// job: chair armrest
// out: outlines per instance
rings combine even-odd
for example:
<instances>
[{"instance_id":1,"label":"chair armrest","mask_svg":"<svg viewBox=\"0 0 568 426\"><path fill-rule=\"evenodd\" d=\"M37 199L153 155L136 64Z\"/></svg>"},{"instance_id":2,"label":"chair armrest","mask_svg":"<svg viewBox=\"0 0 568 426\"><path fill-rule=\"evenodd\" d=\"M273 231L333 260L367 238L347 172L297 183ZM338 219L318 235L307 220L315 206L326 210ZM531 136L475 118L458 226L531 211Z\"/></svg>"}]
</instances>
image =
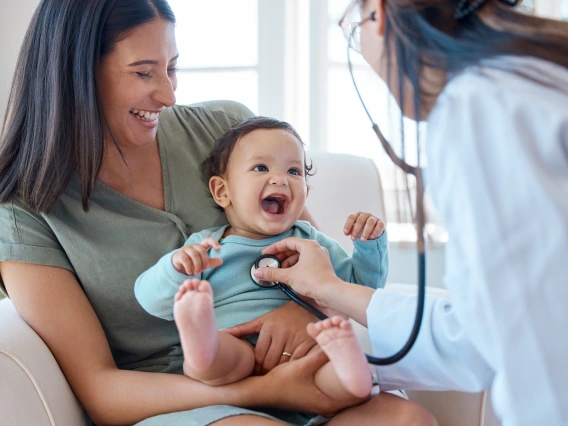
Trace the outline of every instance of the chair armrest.
<instances>
[{"instance_id":1,"label":"chair armrest","mask_svg":"<svg viewBox=\"0 0 568 426\"><path fill-rule=\"evenodd\" d=\"M61 426L74 426L87 424L87 417L73 393L55 359L43 341L24 320L20 317L9 299L2 299L0 305L0 423L8 425Z\"/></svg>"}]
</instances>

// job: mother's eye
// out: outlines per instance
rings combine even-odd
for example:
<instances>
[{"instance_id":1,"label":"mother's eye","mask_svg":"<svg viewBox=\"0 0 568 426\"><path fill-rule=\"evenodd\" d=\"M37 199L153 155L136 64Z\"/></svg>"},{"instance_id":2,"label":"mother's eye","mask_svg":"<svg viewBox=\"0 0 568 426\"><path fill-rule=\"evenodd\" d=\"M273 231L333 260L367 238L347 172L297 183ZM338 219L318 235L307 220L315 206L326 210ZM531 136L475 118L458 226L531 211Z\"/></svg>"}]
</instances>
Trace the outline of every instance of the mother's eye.
<instances>
[{"instance_id":1,"label":"mother's eye","mask_svg":"<svg viewBox=\"0 0 568 426\"><path fill-rule=\"evenodd\" d=\"M148 73L136 72L136 74L140 77L144 79L146 78L150 78L151 77L151 73L149 71Z\"/></svg>"}]
</instances>

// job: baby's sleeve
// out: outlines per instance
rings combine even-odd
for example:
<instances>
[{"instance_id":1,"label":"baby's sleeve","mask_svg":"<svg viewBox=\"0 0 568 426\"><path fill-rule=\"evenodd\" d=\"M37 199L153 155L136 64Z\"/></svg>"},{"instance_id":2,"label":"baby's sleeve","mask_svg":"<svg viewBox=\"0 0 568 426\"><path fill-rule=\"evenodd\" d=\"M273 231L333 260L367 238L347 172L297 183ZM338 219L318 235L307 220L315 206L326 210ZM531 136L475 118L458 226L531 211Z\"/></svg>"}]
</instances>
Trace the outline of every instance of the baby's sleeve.
<instances>
[{"instance_id":1,"label":"baby's sleeve","mask_svg":"<svg viewBox=\"0 0 568 426\"><path fill-rule=\"evenodd\" d=\"M174 297L180 286L186 279L193 278L200 278L197 276L187 275L176 270L172 262L172 257L179 248L165 255L153 266L141 274L137 279L134 286L134 290L135 296L142 308L152 315L167 320L173 321L173 309ZM192 234L184 245L199 243L202 240L200 234Z\"/></svg>"},{"instance_id":2,"label":"baby's sleeve","mask_svg":"<svg viewBox=\"0 0 568 426\"><path fill-rule=\"evenodd\" d=\"M44 215L31 211L19 198L13 198L0 204L0 261L11 261L63 268L75 273L74 269L56 236L45 219ZM7 293L4 284L0 276L0 292Z\"/></svg>"},{"instance_id":3,"label":"baby's sleeve","mask_svg":"<svg viewBox=\"0 0 568 426\"><path fill-rule=\"evenodd\" d=\"M388 240L386 230L379 238L363 242L358 238L354 243L354 250L352 255L346 252L339 243L314 229L313 234L313 239L317 240L319 244L327 248L332 263L337 276L343 280L353 283L361 284L374 289L381 288L385 286L388 273L389 257L388 252Z\"/></svg>"}]
</instances>

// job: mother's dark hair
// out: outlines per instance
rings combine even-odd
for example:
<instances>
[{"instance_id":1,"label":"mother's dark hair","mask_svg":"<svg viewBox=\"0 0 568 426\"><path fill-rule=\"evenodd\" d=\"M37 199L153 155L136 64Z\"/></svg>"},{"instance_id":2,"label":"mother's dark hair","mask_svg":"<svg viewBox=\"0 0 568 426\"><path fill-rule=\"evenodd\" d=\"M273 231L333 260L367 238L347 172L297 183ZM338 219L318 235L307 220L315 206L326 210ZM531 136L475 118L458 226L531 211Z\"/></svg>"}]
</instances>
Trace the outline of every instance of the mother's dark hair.
<instances>
[{"instance_id":1,"label":"mother's dark hair","mask_svg":"<svg viewBox=\"0 0 568 426\"><path fill-rule=\"evenodd\" d=\"M404 104L403 87L404 81L411 83L414 94L414 116L423 118L422 109L424 101L428 102L428 85L433 82L425 77L429 69L440 70L451 75L483 60L503 56L528 56L545 60L564 67L568 68L568 23L540 18L519 12L502 0L487 0L475 11L460 19L455 19L454 14L462 2L458 0L385 0L385 52L387 63L396 62L396 72L392 72L393 67L388 65L390 86L399 86L394 92ZM405 106L401 104L401 109L405 111ZM470 4L479 3L471 0ZM438 90L431 90L435 95ZM523 70L517 70L521 75Z\"/></svg>"},{"instance_id":2,"label":"mother's dark hair","mask_svg":"<svg viewBox=\"0 0 568 426\"><path fill-rule=\"evenodd\" d=\"M49 212L66 189L73 176L77 172L81 190L83 209L87 210L104 154L104 139L105 119L101 106L98 83L98 72L101 58L112 50L117 43L136 27L159 17L175 23L175 17L166 0L43 0L35 11L20 51L0 140L0 203L19 195L28 207L37 212Z\"/></svg>"}]
</instances>

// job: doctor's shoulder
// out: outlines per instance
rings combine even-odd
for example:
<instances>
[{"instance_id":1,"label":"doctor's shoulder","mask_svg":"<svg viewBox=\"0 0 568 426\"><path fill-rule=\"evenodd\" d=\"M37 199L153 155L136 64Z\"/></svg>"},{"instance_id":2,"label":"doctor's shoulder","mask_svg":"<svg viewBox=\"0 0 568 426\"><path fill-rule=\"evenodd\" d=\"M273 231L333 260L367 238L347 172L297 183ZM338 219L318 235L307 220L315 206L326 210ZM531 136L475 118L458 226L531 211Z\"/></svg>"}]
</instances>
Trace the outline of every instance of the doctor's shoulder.
<instances>
[{"instance_id":1,"label":"doctor's shoulder","mask_svg":"<svg viewBox=\"0 0 568 426\"><path fill-rule=\"evenodd\" d=\"M450 81L440 96L433 112L441 106L450 103L454 107L468 103L474 103L480 108L497 100L510 112L515 108L521 107L525 109L537 108L542 109L553 109L561 113L565 113L568 106L568 68L545 60L531 57L504 56L483 61L475 66L470 66L450 77Z\"/></svg>"},{"instance_id":2,"label":"doctor's shoulder","mask_svg":"<svg viewBox=\"0 0 568 426\"><path fill-rule=\"evenodd\" d=\"M519 136L519 132L534 133L546 126L548 134L553 134L556 129L565 127L568 120L568 68L544 60L528 57L499 57L465 69L451 77L444 91L440 94L428 119L428 151L432 150L440 143L445 146L450 138L453 144L462 145L468 141L500 139L500 144L514 143L515 135Z\"/></svg>"}]
</instances>

